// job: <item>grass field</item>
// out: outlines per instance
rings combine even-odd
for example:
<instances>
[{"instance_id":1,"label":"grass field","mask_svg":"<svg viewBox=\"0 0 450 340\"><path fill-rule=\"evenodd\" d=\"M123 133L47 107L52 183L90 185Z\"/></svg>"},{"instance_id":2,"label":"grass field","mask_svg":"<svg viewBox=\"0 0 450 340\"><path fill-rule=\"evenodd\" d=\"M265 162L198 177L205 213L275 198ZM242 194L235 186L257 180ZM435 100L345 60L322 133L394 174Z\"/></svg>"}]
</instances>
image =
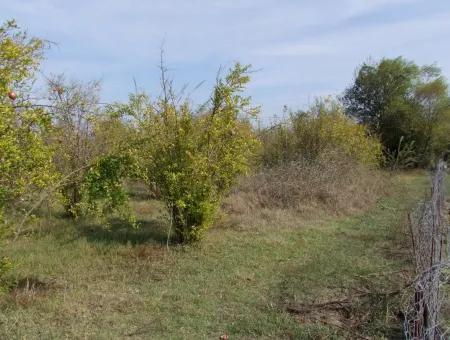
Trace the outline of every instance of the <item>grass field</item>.
<instances>
[{"instance_id":1,"label":"grass field","mask_svg":"<svg viewBox=\"0 0 450 340\"><path fill-rule=\"evenodd\" d=\"M315 219L299 220L291 226L252 228L241 225L211 229L202 243L192 246L171 246L169 251L165 246L166 232L160 205L156 202L134 201L143 223L140 229L133 230L117 224L106 230L98 226L79 223L75 225L65 220L54 218L34 233L20 237L17 241L8 243L4 252L18 264L8 277L12 284L11 291L2 296L0 302L0 339L7 339L217 339L223 334L228 334L230 339L252 339L279 338L310 339L353 337L346 329L347 323L356 322L361 315L356 306L346 322L335 310L327 314L295 315L288 312L286 307L340 298L354 289L372 289L381 292L398 288L408 278L407 242L404 225L406 211L428 191L428 177L422 173L395 175L389 194L368 210L352 216L320 216ZM359 333L381 336L391 334L398 325L391 301L371 301L365 324L357 328ZM327 323L319 322L326 316Z\"/></svg>"}]
</instances>

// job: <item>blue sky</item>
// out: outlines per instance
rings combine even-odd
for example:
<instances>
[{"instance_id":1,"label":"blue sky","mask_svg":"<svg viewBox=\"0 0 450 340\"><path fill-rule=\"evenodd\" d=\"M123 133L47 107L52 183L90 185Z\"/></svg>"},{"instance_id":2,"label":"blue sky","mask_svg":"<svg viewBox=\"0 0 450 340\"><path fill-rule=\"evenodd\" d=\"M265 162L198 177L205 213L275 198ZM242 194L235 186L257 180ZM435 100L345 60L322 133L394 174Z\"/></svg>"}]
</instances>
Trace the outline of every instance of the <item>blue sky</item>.
<instances>
[{"instance_id":1,"label":"blue sky","mask_svg":"<svg viewBox=\"0 0 450 340\"><path fill-rule=\"evenodd\" d=\"M172 0L139 1L135 0L92 0L88 1L46 0L0 0L0 21L13 18L33 35L53 41L59 44L49 50L42 70L46 74L64 73L69 77L83 80L102 79L102 101L126 100L128 93L134 89L133 77L139 86L154 95L158 94L158 65L160 47L164 41L166 62L178 87L188 83L193 89L200 81L205 83L191 95L194 101L200 102L206 99L215 79L218 68L231 66L234 62L251 63L256 70L249 91L255 103L261 105L264 120L280 114L284 104L294 109L305 108L317 96L340 94L351 82L356 68L364 61L401 55L420 64L438 63L447 79L450 73L450 0L317 0L313 1L291 0L198 0L194 1Z\"/></svg>"}]
</instances>

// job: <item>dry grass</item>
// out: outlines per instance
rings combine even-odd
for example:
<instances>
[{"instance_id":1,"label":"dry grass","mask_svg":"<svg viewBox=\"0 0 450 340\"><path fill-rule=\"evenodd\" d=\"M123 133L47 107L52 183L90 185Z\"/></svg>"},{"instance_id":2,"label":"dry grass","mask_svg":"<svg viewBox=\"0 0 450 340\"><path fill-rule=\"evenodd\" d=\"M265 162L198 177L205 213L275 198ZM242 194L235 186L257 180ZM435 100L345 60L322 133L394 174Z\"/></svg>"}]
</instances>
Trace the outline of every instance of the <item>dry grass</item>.
<instances>
[{"instance_id":1,"label":"dry grass","mask_svg":"<svg viewBox=\"0 0 450 340\"><path fill-rule=\"evenodd\" d=\"M32 276L30 277L26 277L17 281L10 288L9 295L6 295L6 299L2 300L0 306L7 304L19 306L22 308L26 308L34 303L40 299L45 298L55 290L62 286L54 280L50 280L44 281Z\"/></svg>"},{"instance_id":2,"label":"dry grass","mask_svg":"<svg viewBox=\"0 0 450 340\"><path fill-rule=\"evenodd\" d=\"M358 288L377 292L394 291L401 282L400 275L392 275L410 266L402 257L385 252L393 249L404 213L428 188L427 178L422 174L410 173L393 178L391 195L382 199L376 206L358 215L324 219L324 224L298 218L291 221L297 228L275 224L271 227L235 228L212 228L199 245L166 247L166 227L159 214L161 206L158 202L143 203L137 199L131 204L140 214L141 227L137 230L115 222L106 230L87 221L70 221L61 216L49 221L49 226L6 243L2 251L18 265L8 273L9 291L0 295L0 339L217 339L225 333L232 339L319 339L356 338L344 328L356 326L359 333L376 338L391 333L387 328L391 323L399 327L391 302L351 299L351 314L328 313L323 321L323 313L299 317L287 311L288 306L296 307L347 298ZM273 209L276 218L283 219L282 209ZM359 320L371 320L359 326ZM370 308L370 319L365 316Z\"/></svg>"},{"instance_id":3,"label":"dry grass","mask_svg":"<svg viewBox=\"0 0 450 340\"><path fill-rule=\"evenodd\" d=\"M344 215L360 211L374 204L381 196L387 192L387 177L378 170L370 169L360 165L341 153L334 151L322 154L314 160L301 159L294 162L260 170L257 174L241 179L239 184L223 204L224 211L236 220L241 220L248 224L248 222L257 219L259 226L262 220L272 223L287 223L298 220L298 216L310 218L327 215Z\"/></svg>"}]
</instances>

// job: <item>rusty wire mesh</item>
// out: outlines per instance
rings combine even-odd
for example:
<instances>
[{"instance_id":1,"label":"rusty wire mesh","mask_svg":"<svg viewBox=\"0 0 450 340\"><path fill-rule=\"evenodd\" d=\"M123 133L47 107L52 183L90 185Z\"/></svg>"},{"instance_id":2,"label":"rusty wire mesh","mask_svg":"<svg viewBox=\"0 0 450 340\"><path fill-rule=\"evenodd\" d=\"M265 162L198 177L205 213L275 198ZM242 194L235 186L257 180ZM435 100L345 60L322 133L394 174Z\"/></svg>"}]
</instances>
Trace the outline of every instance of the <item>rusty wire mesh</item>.
<instances>
[{"instance_id":1,"label":"rusty wire mesh","mask_svg":"<svg viewBox=\"0 0 450 340\"><path fill-rule=\"evenodd\" d=\"M432 177L431 196L427 201L421 202L410 216L410 223L416 274L416 279L413 286L414 290L408 310L404 313L405 317L403 326L406 339L422 339L426 340L445 339L450 337L450 330L446 329L441 313L442 302L445 294L443 287L450 279L448 251L449 229L445 214L444 182L446 167L444 161L439 161Z\"/></svg>"}]
</instances>

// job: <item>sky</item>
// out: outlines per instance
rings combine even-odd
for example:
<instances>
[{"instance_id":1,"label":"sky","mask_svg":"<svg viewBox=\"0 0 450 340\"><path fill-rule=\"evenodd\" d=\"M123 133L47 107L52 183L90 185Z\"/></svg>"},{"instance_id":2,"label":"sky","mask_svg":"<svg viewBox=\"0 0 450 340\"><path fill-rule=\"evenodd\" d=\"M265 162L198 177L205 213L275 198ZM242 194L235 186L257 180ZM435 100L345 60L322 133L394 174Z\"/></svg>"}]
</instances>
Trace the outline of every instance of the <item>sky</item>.
<instances>
[{"instance_id":1,"label":"sky","mask_svg":"<svg viewBox=\"0 0 450 340\"><path fill-rule=\"evenodd\" d=\"M252 65L254 72L248 90L255 104L261 106L263 120L269 120L274 116L280 116L284 105L294 109L305 109L316 97L341 94L351 83L358 66L367 61L375 61L381 58L402 56L421 65L435 63L441 68L445 77L450 78L450 0L444 0L246 0L156 0L150 1L118 0L0 0L0 21L14 18L22 28L26 28L30 34L56 43L47 51L41 72L46 75L64 73L67 77L84 81L98 79L102 81L102 102L124 101L135 88L134 83L154 97L160 93L158 68L161 46L165 52L165 63L178 89L188 84L187 92L195 103L206 101L220 67L225 70L237 61Z\"/></svg>"}]
</instances>

